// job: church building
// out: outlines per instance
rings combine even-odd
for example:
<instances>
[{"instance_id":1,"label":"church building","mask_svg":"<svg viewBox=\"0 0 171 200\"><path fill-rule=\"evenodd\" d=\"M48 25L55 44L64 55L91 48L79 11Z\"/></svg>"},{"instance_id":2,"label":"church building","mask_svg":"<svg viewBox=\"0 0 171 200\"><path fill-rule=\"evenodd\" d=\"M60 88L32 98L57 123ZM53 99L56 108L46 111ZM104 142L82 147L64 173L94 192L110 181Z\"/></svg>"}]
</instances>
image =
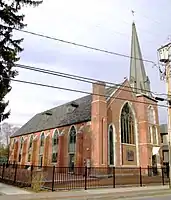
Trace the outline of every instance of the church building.
<instances>
[{"instance_id":1,"label":"church building","mask_svg":"<svg viewBox=\"0 0 171 200\"><path fill-rule=\"evenodd\" d=\"M122 83L108 88L104 82L97 82L92 84L92 95L88 95L65 104L37 114L18 130L15 134L11 136L10 143L10 152L9 161L23 165L50 166L54 165L58 167L68 167L72 169L75 167L83 167L86 162L88 166L95 167L107 167L111 166L122 167L145 167L154 165L159 166L161 163L161 158L158 150L160 146L160 141L159 124L157 103L150 90L150 81L146 74L136 29L135 23L132 23L132 30L131 52L130 61L130 76L129 80L125 79Z\"/></svg>"}]
</instances>

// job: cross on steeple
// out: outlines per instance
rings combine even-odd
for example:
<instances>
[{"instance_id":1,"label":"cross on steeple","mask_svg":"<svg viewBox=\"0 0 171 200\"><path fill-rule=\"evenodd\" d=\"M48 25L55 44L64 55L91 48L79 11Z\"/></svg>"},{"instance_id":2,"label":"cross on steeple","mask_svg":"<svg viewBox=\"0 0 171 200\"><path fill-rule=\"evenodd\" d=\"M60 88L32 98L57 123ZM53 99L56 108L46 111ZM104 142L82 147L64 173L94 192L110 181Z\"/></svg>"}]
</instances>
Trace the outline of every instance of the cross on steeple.
<instances>
[{"instance_id":1,"label":"cross on steeple","mask_svg":"<svg viewBox=\"0 0 171 200\"><path fill-rule=\"evenodd\" d=\"M133 23L134 21L134 17L135 11L133 10L131 10L132 15L133 19Z\"/></svg>"}]
</instances>

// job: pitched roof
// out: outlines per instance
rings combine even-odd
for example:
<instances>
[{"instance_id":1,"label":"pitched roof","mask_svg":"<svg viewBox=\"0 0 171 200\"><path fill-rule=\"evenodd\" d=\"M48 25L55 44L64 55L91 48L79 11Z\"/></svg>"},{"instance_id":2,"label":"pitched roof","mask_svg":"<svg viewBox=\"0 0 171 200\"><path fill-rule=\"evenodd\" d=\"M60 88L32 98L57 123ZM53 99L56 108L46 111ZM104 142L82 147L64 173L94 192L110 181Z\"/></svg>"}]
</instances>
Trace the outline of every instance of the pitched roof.
<instances>
[{"instance_id":1,"label":"pitched roof","mask_svg":"<svg viewBox=\"0 0 171 200\"><path fill-rule=\"evenodd\" d=\"M32 118L24 125L17 131L10 137L13 137L18 136L26 134L38 132L49 129L65 126L82 122L89 121L91 120L91 109L92 95L89 95L85 96L70 102L51 109L37 114ZM108 97L118 88L116 87L108 87L110 88L106 88L106 97Z\"/></svg>"}]
</instances>

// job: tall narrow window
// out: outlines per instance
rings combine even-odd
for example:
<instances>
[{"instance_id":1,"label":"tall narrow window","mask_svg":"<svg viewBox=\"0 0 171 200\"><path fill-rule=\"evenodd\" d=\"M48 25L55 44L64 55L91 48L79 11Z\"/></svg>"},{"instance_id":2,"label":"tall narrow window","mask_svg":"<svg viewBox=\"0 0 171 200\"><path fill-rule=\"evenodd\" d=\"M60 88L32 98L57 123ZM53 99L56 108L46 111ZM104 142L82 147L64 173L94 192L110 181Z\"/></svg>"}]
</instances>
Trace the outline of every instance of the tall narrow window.
<instances>
[{"instance_id":1,"label":"tall narrow window","mask_svg":"<svg viewBox=\"0 0 171 200\"><path fill-rule=\"evenodd\" d=\"M69 137L69 152L75 152L76 148L76 130L74 126L72 126L70 130Z\"/></svg>"},{"instance_id":2,"label":"tall narrow window","mask_svg":"<svg viewBox=\"0 0 171 200\"><path fill-rule=\"evenodd\" d=\"M110 165L114 165L114 141L113 138L114 140L114 135L112 134L114 134L113 130L113 126L111 125L110 124L108 132L109 134L109 163Z\"/></svg>"},{"instance_id":3,"label":"tall narrow window","mask_svg":"<svg viewBox=\"0 0 171 200\"><path fill-rule=\"evenodd\" d=\"M24 141L23 137L21 137L20 149L22 150Z\"/></svg>"},{"instance_id":4,"label":"tall narrow window","mask_svg":"<svg viewBox=\"0 0 171 200\"><path fill-rule=\"evenodd\" d=\"M131 144L135 144L135 125L134 118L131 108L130 108L128 103L126 103L123 108L121 114L121 142L124 143Z\"/></svg>"},{"instance_id":5,"label":"tall narrow window","mask_svg":"<svg viewBox=\"0 0 171 200\"><path fill-rule=\"evenodd\" d=\"M155 126L152 126L152 130L153 140L153 144L157 144L157 131Z\"/></svg>"},{"instance_id":6,"label":"tall narrow window","mask_svg":"<svg viewBox=\"0 0 171 200\"><path fill-rule=\"evenodd\" d=\"M57 162L58 152L58 138L59 132L56 130L55 129L52 139L52 162Z\"/></svg>"},{"instance_id":7,"label":"tall narrow window","mask_svg":"<svg viewBox=\"0 0 171 200\"><path fill-rule=\"evenodd\" d=\"M31 135L30 138L29 142L28 155L28 162L31 162L32 149L33 143L33 135Z\"/></svg>"},{"instance_id":8,"label":"tall narrow window","mask_svg":"<svg viewBox=\"0 0 171 200\"><path fill-rule=\"evenodd\" d=\"M43 157L44 153L44 147L45 137L44 132L43 132L40 137L40 141L39 154L39 166L42 167L43 163L44 155Z\"/></svg>"},{"instance_id":9,"label":"tall narrow window","mask_svg":"<svg viewBox=\"0 0 171 200\"><path fill-rule=\"evenodd\" d=\"M68 146L69 144L68 149L69 158L68 163L69 161L68 165L69 163L69 171L72 172L73 172L75 164L75 160L76 144L76 130L74 126L72 126L69 133L69 142Z\"/></svg>"},{"instance_id":10,"label":"tall narrow window","mask_svg":"<svg viewBox=\"0 0 171 200\"><path fill-rule=\"evenodd\" d=\"M153 144L157 144L158 142L158 134L156 124L156 120L155 111L153 107L151 106L149 106L148 109L148 122L151 129L152 139Z\"/></svg>"},{"instance_id":11,"label":"tall narrow window","mask_svg":"<svg viewBox=\"0 0 171 200\"><path fill-rule=\"evenodd\" d=\"M24 141L23 137L21 137L20 142L19 156L19 160L17 161L21 162L22 156L23 145Z\"/></svg>"},{"instance_id":12,"label":"tall narrow window","mask_svg":"<svg viewBox=\"0 0 171 200\"><path fill-rule=\"evenodd\" d=\"M31 135L30 138L29 144L29 148L32 148L33 142L33 135Z\"/></svg>"},{"instance_id":13,"label":"tall narrow window","mask_svg":"<svg viewBox=\"0 0 171 200\"><path fill-rule=\"evenodd\" d=\"M41 147L44 146L44 142L45 136L43 132L41 135L40 141L40 145Z\"/></svg>"},{"instance_id":14,"label":"tall narrow window","mask_svg":"<svg viewBox=\"0 0 171 200\"><path fill-rule=\"evenodd\" d=\"M156 122L155 117L155 112L153 107L151 106L149 106L148 109L148 122L151 124L155 124L156 123L155 120Z\"/></svg>"}]
</instances>

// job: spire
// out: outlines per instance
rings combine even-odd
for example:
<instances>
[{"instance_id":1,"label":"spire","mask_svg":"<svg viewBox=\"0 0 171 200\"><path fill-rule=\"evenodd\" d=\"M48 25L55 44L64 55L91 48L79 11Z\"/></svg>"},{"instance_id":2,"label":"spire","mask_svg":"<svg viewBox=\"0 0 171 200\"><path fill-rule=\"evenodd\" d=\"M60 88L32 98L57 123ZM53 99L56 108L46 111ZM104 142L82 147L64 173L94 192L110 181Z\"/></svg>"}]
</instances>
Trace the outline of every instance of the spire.
<instances>
[{"instance_id":1,"label":"spire","mask_svg":"<svg viewBox=\"0 0 171 200\"><path fill-rule=\"evenodd\" d=\"M144 65L141 51L138 39L135 23L133 21L132 28L132 34L131 49L131 53L130 70L130 83L134 91L138 94L142 94L142 93L147 95L152 98L150 90L150 83L149 79L146 74Z\"/></svg>"}]
</instances>

